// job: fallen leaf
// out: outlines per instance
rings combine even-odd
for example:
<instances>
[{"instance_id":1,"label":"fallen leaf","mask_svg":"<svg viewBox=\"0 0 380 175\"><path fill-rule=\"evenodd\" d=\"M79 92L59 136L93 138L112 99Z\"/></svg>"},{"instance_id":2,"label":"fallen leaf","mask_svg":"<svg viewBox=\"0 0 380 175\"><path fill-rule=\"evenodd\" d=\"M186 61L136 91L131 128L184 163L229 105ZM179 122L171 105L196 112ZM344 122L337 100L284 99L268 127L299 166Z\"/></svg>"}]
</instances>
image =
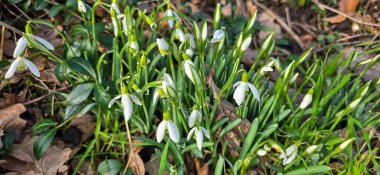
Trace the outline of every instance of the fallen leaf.
<instances>
[{"instance_id":1,"label":"fallen leaf","mask_svg":"<svg viewBox=\"0 0 380 175\"><path fill-rule=\"evenodd\" d=\"M26 111L26 108L21 104L16 104L0 110L0 129L2 130L6 130L10 129L11 130L20 131L25 127L26 123L26 121L18 116Z\"/></svg>"},{"instance_id":2,"label":"fallen leaf","mask_svg":"<svg viewBox=\"0 0 380 175\"><path fill-rule=\"evenodd\" d=\"M195 165L197 170L198 175L207 175L209 174L209 170L208 165L209 164L205 163L201 166L201 163L199 159L198 158L194 158Z\"/></svg>"},{"instance_id":3,"label":"fallen leaf","mask_svg":"<svg viewBox=\"0 0 380 175\"><path fill-rule=\"evenodd\" d=\"M3 93L4 98L0 98L0 109L7 107L16 103L16 98L14 94Z\"/></svg>"},{"instance_id":4,"label":"fallen leaf","mask_svg":"<svg viewBox=\"0 0 380 175\"><path fill-rule=\"evenodd\" d=\"M257 6L253 4L254 3L250 0L246 1L246 7L249 14L250 15L252 16L255 12L257 10Z\"/></svg>"},{"instance_id":5,"label":"fallen leaf","mask_svg":"<svg viewBox=\"0 0 380 175\"><path fill-rule=\"evenodd\" d=\"M133 154L130 150L129 152L129 156L130 162L129 167L133 169L132 170L133 174L137 174L144 175L145 173L145 167L144 163L142 159L139 155L140 154L138 154L141 149L133 151Z\"/></svg>"},{"instance_id":6,"label":"fallen leaf","mask_svg":"<svg viewBox=\"0 0 380 175\"><path fill-rule=\"evenodd\" d=\"M72 120L70 124L72 127L76 127L78 129L82 132L81 141L84 142L94 134L96 125L96 118L93 116L89 114L85 114L84 116L77 116Z\"/></svg>"},{"instance_id":7,"label":"fallen leaf","mask_svg":"<svg viewBox=\"0 0 380 175\"><path fill-rule=\"evenodd\" d=\"M228 17L232 15L232 6L230 1L228 4L222 6L221 11L221 12L224 17Z\"/></svg>"},{"instance_id":8,"label":"fallen leaf","mask_svg":"<svg viewBox=\"0 0 380 175\"><path fill-rule=\"evenodd\" d=\"M259 21L261 25L266 27L269 29L261 30L260 30L258 35L260 41L264 41L268 36L269 34L273 32L274 34L273 39L274 37L274 40L282 38L281 26L275 22L275 17L268 14L269 13L263 12L265 13L258 14L258 18L257 21Z\"/></svg>"},{"instance_id":9,"label":"fallen leaf","mask_svg":"<svg viewBox=\"0 0 380 175\"><path fill-rule=\"evenodd\" d=\"M360 1L361 0L340 0L339 5L339 11L347 14L350 15L354 14L356 12L356 8ZM328 22L331 23L339 23L343 22L346 18L346 17L340 14L337 15L332 17L324 18L323 20Z\"/></svg>"},{"instance_id":10,"label":"fallen leaf","mask_svg":"<svg viewBox=\"0 0 380 175\"><path fill-rule=\"evenodd\" d=\"M46 71L42 71L44 72L40 72L40 79L43 81L45 81L49 83L59 83L59 81L55 75L54 73Z\"/></svg>"},{"instance_id":11,"label":"fallen leaf","mask_svg":"<svg viewBox=\"0 0 380 175\"><path fill-rule=\"evenodd\" d=\"M152 159L147 162L144 164L145 168L147 174L154 175L159 174L160 161L160 157L159 159L155 154L152 154Z\"/></svg>"}]
</instances>

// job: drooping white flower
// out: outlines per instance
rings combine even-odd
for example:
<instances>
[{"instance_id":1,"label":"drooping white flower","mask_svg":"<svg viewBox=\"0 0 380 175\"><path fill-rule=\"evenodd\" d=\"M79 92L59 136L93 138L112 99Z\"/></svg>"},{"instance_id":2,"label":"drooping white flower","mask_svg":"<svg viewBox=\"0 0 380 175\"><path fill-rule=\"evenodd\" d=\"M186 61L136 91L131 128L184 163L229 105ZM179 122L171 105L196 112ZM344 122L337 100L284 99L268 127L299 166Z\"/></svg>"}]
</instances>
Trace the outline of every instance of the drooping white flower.
<instances>
[{"instance_id":1,"label":"drooping white flower","mask_svg":"<svg viewBox=\"0 0 380 175\"><path fill-rule=\"evenodd\" d=\"M186 39L185 35L183 31L181 29L177 28L176 30L175 28L175 35L177 39L181 42L184 42Z\"/></svg>"},{"instance_id":2,"label":"drooping white flower","mask_svg":"<svg viewBox=\"0 0 380 175\"><path fill-rule=\"evenodd\" d=\"M301 110L302 109L304 109L312 102L312 98L314 90L312 87L311 89L309 89L308 93L305 95L300 105Z\"/></svg>"},{"instance_id":3,"label":"drooping white flower","mask_svg":"<svg viewBox=\"0 0 380 175\"><path fill-rule=\"evenodd\" d=\"M246 97L246 92L250 90L251 90L252 94L253 94L254 98L260 102L260 95L258 89L252 84L248 82L248 73L246 72L244 72L242 76L242 81L236 82L233 87L236 88L234 93L233 96L234 99L239 106L240 106Z\"/></svg>"},{"instance_id":4,"label":"drooping white flower","mask_svg":"<svg viewBox=\"0 0 380 175\"><path fill-rule=\"evenodd\" d=\"M264 74L266 72L272 72L273 70L274 69L268 66L266 66L264 67L260 70L261 75L262 74Z\"/></svg>"},{"instance_id":5,"label":"drooping white flower","mask_svg":"<svg viewBox=\"0 0 380 175\"><path fill-rule=\"evenodd\" d=\"M137 42L135 41L131 41L129 46L133 55L135 56L139 51L139 46Z\"/></svg>"},{"instance_id":6,"label":"drooping white flower","mask_svg":"<svg viewBox=\"0 0 380 175\"><path fill-rule=\"evenodd\" d=\"M169 46L165 39L163 38L157 38L156 41L160 52L162 56L166 54L167 54L169 47Z\"/></svg>"},{"instance_id":7,"label":"drooping white flower","mask_svg":"<svg viewBox=\"0 0 380 175\"><path fill-rule=\"evenodd\" d=\"M125 36L128 36L129 32L129 29L127 23L127 19L126 15L118 15L123 17L122 23L123 31L125 34ZM133 19L132 23L134 26L136 22L135 19Z\"/></svg>"},{"instance_id":8,"label":"drooping white flower","mask_svg":"<svg viewBox=\"0 0 380 175\"><path fill-rule=\"evenodd\" d=\"M6 79L12 77L18 68L19 69L24 69L29 68L32 73L37 77L40 77L40 73L38 69L31 61L26 58L22 56L18 56L11 65L5 76Z\"/></svg>"},{"instance_id":9,"label":"drooping white flower","mask_svg":"<svg viewBox=\"0 0 380 175\"><path fill-rule=\"evenodd\" d=\"M166 17L173 17L173 16L177 19L179 19L179 17L177 13L169 8L169 10L168 8L164 15ZM170 28L173 28L175 20L171 19L168 20L168 21Z\"/></svg>"},{"instance_id":10,"label":"drooping white flower","mask_svg":"<svg viewBox=\"0 0 380 175\"><path fill-rule=\"evenodd\" d=\"M252 40L252 38L251 37L247 37L243 42L240 48L240 51L243 52L248 49L249 46Z\"/></svg>"},{"instance_id":11,"label":"drooping white flower","mask_svg":"<svg viewBox=\"0 0 380 175\"><path fill-rule=\"evenodd\" d=\"M197 121L201 121L202 117L202 115L198 109L198 106L194 106L194 108L190 115L188 123L190 128L194 126Z\"/></svg>"},{"instance_id":12,"label":"drooping white flower","mask_svg":"<svg viewBox=\"0 0 380 175\"><path fill-rule=\"evenodd\" d=\"M117 37L119 32L118 22L116 17L111 17L112 22L114 30L114 34L116 38Z\"/></svg>"},{"instance_id":13,"label":"drooping white flower","mask_svg":"<svg viewBox=\"0 0 380 175\"><path fill-rule=\"evenodd\" d=\"M16 58L21 55L22 55L26 48L29 43L26 37L24 36L17 41L16 47L14 51L13 57ZM46 40L40 37L36 36L32 34L28 34L27 32L27 34L30 38L35 40L40 43L43 47L45 47L50 50L54 50L54 47Z\"/></svg>"},{"instance_id":14,"label":"drooping white flower","mask_svg":"<svg viewBox=\"0 0 380 175\"><path fill-rule=\"evenodd\" d=\"M223 40L225 36L225 33L221 30L216 30L213 35L213 38L211 39L211 43L214 43L219 42Z\"/></svg>"},{"instance_id":15,"label":"drooping white flower","mask_svg":"<svg viewBox=\"0 0 380 175\"><path fill-rule=\"evenodd\" d=\"M78 10L81 12L86 13L86 7L85 4L81 1L83 0L78 0Z\"/></svg>"},{"instance_id":16,"label":"drooping white flower","mask_svg":"<svg viewBox=\"0 0 380 175\"><path fill-rule=\"evenodd\" d=\"M263 149L259 149L257 152L258 155L261 156L265 156L267 153L267 151Z\"/></svg>"},{"instance_id":17,"label":"drooping white flower","mask_svg":"<svg viewBox=\"0 0 380 175\"><path fill-rule=\"evenodd\" d=\"M172 140L176 143L178 143L180 139L179 131L177 127L174 123L170 118L170 116L169 112L164 112L163 115L163 121L158 125L156 135L157 142L159 142L159 143L163 140L166 130L168 130L169 135L171 139Z\"/></svg>"},{"instance_id":18,"label":"drooping white flower","mask_svg":"<svg viewBox=\"0 0 380 175\"><path fill-rule=\"evenodd\" d=\"M127 122L131 118L133 110L133 106L132 101L136 104L138 105L142 105L141 101L134 95L130 94L128 94L127 89L124 85L122 89L122 94L117 96L110 101L108 107L110 108L117 100L121 98L121 102L123 110L124 118Z\"/></svg>"},{"instance_id":19,"label":"drooping white flower","mask_svg":"<svg viewBox=\"0 0 380 175\"><path fill-rule=\"evenodd\" d=\"M186 39L190 40L189 41L190 45L190 48L191 46L194 50L196 46L194 38L194 35L187 33L186 35Z\"/></svg>"},{"instance_id":20,"label":"drooping white flower","mask_svg":"<svg viewBox=\"0 0 380 175\"><path fill-rule=\"evenodd\" d=\"M195 84L199 84L200 83L200 79L198 74L195 68L195 66L193 62L190 60L188 59L184 61L184 67L185 73L190 80Z\"/></svg>"},{"instance_id":21,"label":"drooping white flower","mask_svg":"<svg viewBox=\"0 0 380 175\"><path fill-rule=\"evenodd\" d=\"M310 146L306 149L306 151L309 155L310 154L314 153L317 149L319 147L316 145L312 145Z\"/></svg>"},{"instance_id":22,"label":"drooping white flower","mask_svg":"<svg viewBox=\"0 0 380 175\"><path fill-rule=\"evenodd\" d=\"M121 14L120 10L118 6L115 2L112 2L111 5L111 11L112 9L117 13L115 14L119 15Z\"/></svg>"},{"instance_id":23,"label":"drooping white flower","mask_svg":"<svg viewBox=\"0 0 380 175\"><path fill-rule=\"evenodd\" d=\"M188 50L187 48L185 52L190 59L193 55L193 51L190 47Z\"/></svg>"},{"instance_id":24,"label":"drooping white flower","mask_svg":"<svg viewBox=\"0 0 380 175\"><path fill-rule=\"evenodd\" d=\"M296 158L298 151L298 146L295 144L294 144L290 146L285 150L285 154L283 151L279 157L279 159L284 159L283 162L283 164L284 166L290 163Z\"/></svg>"},{"instance_id":25,"label":"drooping white flower","mask_svg":"<svg viewBox=\"0 0 380 175\"><path fill-rule=\"evenodd\" d=\"M166 96L173 97L177 96L176 95L176 90L175 85L172 79L169 74L165 73L164 74L164 80L161 82L163 91L165 92Z\"/></svg>"},{"instance_id":26,"label":"drooping white flower","mask_svg":"<svg viewBox=\"0 0 380 175\"><path fill-rule=\"evenodd\" d=\"M148 23L152 30L153 30L158 27L157 26L157 25L153 19L149 16L144 16L147 18L145 18L147 23Z\"/></svg>"},{"instance_id":27,"label":"drooping white flower","mask_svg":"<svg viewBox=\"0 0 380 175\"><path fill-rule=\"evenodd\" d=\"M195 137L198 149L201 150L202 148L204 138L203 136L207 137L205 138L210 138L210 136L206 129L203 127L195 127L191 129L188 134L187 138L188 142L192 137L194 134L195 132Z\"/></svg>"}]
</instances>

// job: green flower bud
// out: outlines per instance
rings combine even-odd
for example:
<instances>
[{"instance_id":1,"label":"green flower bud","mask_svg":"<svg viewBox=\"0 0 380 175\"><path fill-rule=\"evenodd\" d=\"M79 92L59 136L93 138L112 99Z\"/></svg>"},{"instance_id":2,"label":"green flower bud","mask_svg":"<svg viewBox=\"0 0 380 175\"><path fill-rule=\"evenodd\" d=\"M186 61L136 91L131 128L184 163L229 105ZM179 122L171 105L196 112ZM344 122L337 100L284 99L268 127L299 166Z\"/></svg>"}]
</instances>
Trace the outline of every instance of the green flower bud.
<instances>
[{"instance_id":1,"label":"green flower bud","mask_svg":"<svg viewBox=\"0 0 380 175\"><path fill-rule=\"evenodd\" d=\"M249 77L248 73L244 71L244 73L242 75L242 82L248 82Z\"/></svg>"},{"instance_id":2,"label":"green flower bud","mask_svg":"<svg viewBox=\"0 0 380 175\"><path fill-rule=\"evenodd\" d=\"M164 112L163 115L163 120L167 121L170 120L170 113L168 112Z\"/></svg>"}]
</instances>

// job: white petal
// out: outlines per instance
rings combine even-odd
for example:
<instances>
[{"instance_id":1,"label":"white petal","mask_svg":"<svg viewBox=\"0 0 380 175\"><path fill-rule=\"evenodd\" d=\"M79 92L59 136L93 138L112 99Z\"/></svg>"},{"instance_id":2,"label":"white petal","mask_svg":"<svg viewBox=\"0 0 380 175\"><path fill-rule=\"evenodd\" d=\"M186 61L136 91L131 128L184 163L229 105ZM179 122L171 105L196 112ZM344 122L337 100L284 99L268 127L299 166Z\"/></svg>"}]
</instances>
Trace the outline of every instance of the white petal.
<instances>
[{"instance_id":1,"label":"white petal","mask_svg":"<svg viewBox=\"0 0 380 175\"><path fill-rule=\"evenodd\" d=\"M168 122L168 129L170 138L176 143L178 143L180 138L179 132L177 126L172 122L174 121L170 120Z\"/></svg>"},{"instance_id":2,"label":"white petal","mask_svg":"<svg viewBox=\"0 0 380 175\"><path fill-rule=\"evenodd\" d=\"M203 133L205 137L210 139L210 136L208 132L205 128L201 127L200 128Z\"/></svg>"},{"instance_id":3,"label":"white petal","mask_svg":"<svg viewBox=\"0 0 380 175\"><path fill-rule=\"evenodd\" d=\"M156 133L156 137L158 143L159 143L163 140L165 132L168 122L164 120L158 125Z\"/></svg>"},{"instance_id":4,"label":"white petal","mask_svg":"<svg viewBox=\"0 0 380 175\"><path fill-rule=\"evenodd\" d=\"M200 81L200 79L197 72L196 73L195 67L192 61L190 60L185 60L184 66L185 72L185 73L188 77L194 84L198 84Z\"/></svg>"},{"instance_id":5,"label":"white petal","mask_svg":"<svg viewBox=\"0 0 380 175\"><path fill-rule=\"evenodd\" d=\"M241 82L242 81L239 81L237 82L233 85L234 90L235 88L236 90L236 86L239 86Z\"/></svg>"},{"instance_id":6,"label":"white petal","mask_svg":"<svg viewBox=\"0 0 380 175\"><path fill-rule=\"evenodd\" d=\"M23 53L28 43L27 39L24 36L20 38L17 43L16 47L14 51L13 57L16 58Z\"/></svg>"},{"instance_id":7,"label":"white petal","mask_svg":"<svg viewBox=\"0 0 380 175\"><path fill-rule=\"evenodd\" d=\"M165 16L172 17L170 16L174 16L174 14L172 10L170 9L169 9L165 12ZM174 20L168 20L168 21L170 28L173 28L174 24ZM178 16L177 14L176 16Z\"/></svg>"},{"instance_id":8,"label":"white petal","mask_svg":"<svg viewBox=\"0 0 380 175\"><path fill-rule=\"evenodd\" d=\"M111 5L113 9L114 9L117 14L120 14L120 11L116 3L112 3Z\"/></svg>"},{"instance_id":9,"label":"white petal","mask_svg":"<svg viewBox=\"0 0 380 175\"><path fill-rule=\"evenodd\" d=\"M265 156L267 153L268 152L262 149L259 149L257 152L258 155L261 156Z\"/></svg>"},{"instance_id":10,"label":"white petal","mask_svg":"<svg viewBox=\"0 0 380 175\"><path fill-rule=\"evenodd\" d=\"M35 63L33 63L29 60L25 58L19 60L24 62L23 63L30 69L30 70L36 77L40 77L40 73L38 69L34 64Z\"/></svg>"},{"instance_id":11,"label":"white petal","mask_svg":"<svg viewBox=\"0 0 380 175\"><path fill-rule=\"evenodd\" d=\"M191 114L190 113L189 122L189 126L190 128L194 126L196 121L197 121L201 116L200 112L197 110L193 110Z\"/></svg>"},{"instance_id":12,"label":"white petal","mask_svg":"<svg viewBox=\"0 0 380 175\"><path fill-rule=\"evenodd\" d=\"M119 95L117 96L110 101L108 107L109 108L119 99L120 99L122 95Z\"/></svg>"},{"instance_id":13,"label":"white petal","mask_svg":"<svg viewBox=\"0 0 380 175\"><path fill-rule=\"evenodd\" d=\"M127 18L125 15L123 18L122 24L123 30L126 36L128 36L128 29L127 22Z\"/></svg>"},{"instance_id":14,"label":"white petal","mask_svg":"<svg viewBox=\"0 0 380 175\"><path fill-rule=\"evenodd\" d=\"M190 46L194 49L196 47L194 37L192 34L186 34L187 39L189 39Z\"/></svg>"},{"instance_id":15,"label":"white petal","mask_svg":"<svg viewBox=\"0 0 380 175\"><path fill-rule=\"evenodd\" d=\"M37 36L33 36L36 40L48 49L50 50L54 50L54 47L46 40L42 38Z\"/></svg>"},{"instance_id":16,"label":"white petal","mask_svg":"<svg viewBox=\"0 0 380 175\"><path fill-rule=\"evenodd\" d=\"M185 53L190 57L194 56L193 55L193 50L190 48L186 50Z\"/></svg>"},{"instance_id":17,"label":"white petal","mask_svg":"<svg viewBox=\"0 0 380 175\"><path fill-rule=\"evenodd\" d=\"M114 29L114 35L117 36L119 31L118 30L117 22L116 18L113 17L111 18Z\"/></svg>"},{"instance_id":18,"label":"white petal","mask_svg":"<svg viewBox=\"0 0 380 175\"><path fill-rule=\"evenodd\" d=\"M164 74L164 80L167 84L168 85L174 88L175 88L174 82L173 81L169 74L165 73Z\"/></svg>"},{"instance_id":19,"label":"white petal","mask_svg":"<svg viewBox=\"0 0 380 175\"><path fill-rule=\"evenodd\" d=\"M196 128L192 128L189 132L187 138L188 142L192 137Z\"/></svg>"},{"instance_id":20,"label":"white petal","mask_svg":"<svg viewBox=\"0 0 380 175\"><path fill-rule=\"evenodd\" d=\"M159 96L158 89L159 88L156 88L153 95L153 99L152 104L156 104Z\"/></svg>"},{"instance_id":21,"label":"white petal","mask_svg":"<svg viewBox=\"0 0 380 175\"><path fill-rule=\"evenodd\" d=\"M241 51L243 51L247 50L247 49L249 46L252 40L252 39L253 38L250 37L246 38L243 42L241 46Z\"/></svg>"},{"instance_id":22,"label":"white petal","mask_svg":"<svg viewBox=\"0 0 380 175\"><path fill-rule=\"evenodd\" d=\"M291 156L286 159L285 158L283 164L286 165L290 163L296 158L297 154L292 154Z\"/></svg>"},{"instance_id":23,"label":"white petal","mask_svg":"<svg viewBox=\"0 0 380 175\"><path fill-rule=\"evenodd\" d=\"M285 150L287 151L285 151L287 156L289 156L293 154L297 154L297 149L298 151L297 147L298 146L294 144L290 146Z\"/></svg>"},{"instance_id":24,"label":"white petal","mask_svg":"<svg viewBox=\"0 0 380 175\"><path fill-rule=\"evenodd\" d=\"M203 135L202 131L198 130L195 131L196 136L196 140L199 151L200 150L202 149L203 141Z\"/></svg>"},{"instance_id":25,"label":"white petal","mask_svg":"<svg viewBox=\"0 0 380 175\"><path fill-rule=\"evenodd\" d=\"M272 72L273 70L273 68L266 66L262 68L260 72L264 73L265 72Z\"/></svg>"},{"instance_id":26,"label":"white petal","mask_svg":"<svg viewBox=\"0 0 380 175\"><path fill-rule=\"evenodd\" d=\"M159 50L162 50L167 51L169 48L169 46L165 39L163 38L159 39L161 38L157 38L156 40Z\"/></svg>"},{"instance_id":27,"label":"white petal","mask_svg":"<svg viewBox=\"0 0 380 175\"><path fill-rule=\"evenodd\" d=\"M253 94L255 99L259 101L260 103L260 96L259 92L255 86L250 83L246 83L248 84L248 86Z\"/></svg>"},{"instance_id":28,"label":"white petal","mask_svg":"<svg viewBox=\"0 0 380 175\"><path fill-rule=\"evenodd\" d=\"M244 100L246 91L247 89L247 83L243 82L241 82L239 86L237 86L233 95L233 98L239 106L241 105Z\"/></svg>"},{"instance_id":29,"label":"white petal","mask_svg":"<svg viewBox=\"0 0 380 175\"><path fill-rule=\"evenodd\" d=\"M216 30L213 35L213 37L211 41L211 43L215 43L221 41L224 37L224 32L221 30Z\"/></svg>"},{"instance_id":30,"label":"white petal","mask_svg":"<svg viewBox=\"0 0 380 175\"><path fill-rule=\"evenodd\" d=\"M7 79L13 76L16 71L20 61L20 58L17 58L11 65L6 74L5 77Z\"/></svg>"},{"instance_id":31,"label":"white petal","mask_svg":"<svg viewBox=\"0 0 380 175\"><path fill-rule=\"evenodd\" d=\"M124 117L127 122L130 118L132 114L133 106L131 101L129 95L123 94L122 97L122 101L124 116Z\"/></svg>"},{"instance_id":32,"label":"white petal","mask_svg":"<svg viewBox=\"0 0 380 175\"><path fill-rule=\"evenodd\" d=\"M180 29L176 29L175 31L176 35L181 42L184 42L185 40L185 36L184 32Z\"/></svg>"},{"instance_id":33,"label":"white petal","mask_svg":"<svg viewBox=\"0 0 380 175\"><path fill-rule=\"evenodd\" d=\"M129 97L133 100L132 101L138 105L142 105L142 104L139 98L134 95L130 94L129 93Z\"/></svg>"}]
</instances>

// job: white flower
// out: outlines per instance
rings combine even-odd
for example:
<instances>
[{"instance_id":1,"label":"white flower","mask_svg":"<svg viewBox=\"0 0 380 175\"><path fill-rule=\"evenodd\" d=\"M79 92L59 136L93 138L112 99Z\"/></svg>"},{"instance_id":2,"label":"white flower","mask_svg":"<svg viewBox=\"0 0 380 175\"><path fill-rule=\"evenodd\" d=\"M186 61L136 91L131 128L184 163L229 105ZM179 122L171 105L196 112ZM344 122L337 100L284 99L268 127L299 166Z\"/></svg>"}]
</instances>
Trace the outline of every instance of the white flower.
<instances>
[{"instance_id":1,"label":"white flower","mask_svg":"<svg viewBox=\"0 0 380 175\"><path fill-rule=\"evenodd\" d=\"M298 151L298 146L294 144L290 146L286 149L285 154L283 151L279 157L279 159L284 159L283 162L283 164L284 166L290 163L296 158Z\"/></svg>"},{"instance_id":2,"label":"white flower","mask_svg":"<svg viewBox=\"0 0 380 175\"><path fill-rule=\"evenodd\" d=\"M115 17L111 17L112 22L114 30L114 34L117 38L118 32L119 34L119 29L117 19Z\"/></svg>"},{"instance_id":3,"label":"white flower","mask_svg":"<svg viewBox=\"0 0 380 175\"><path fill-rule=\"evenodd\" d=\"M116 101L117 100L121 98L121 100L124 116L125 120L127 121L131 118L132 114L133 108L132 101L134 102L134 103L138 105L142 105L141 101L135 96L131 94L125 93L122 94L117 96L110 101L108 107L110 108ZM131 102L131 98L132 100Z\"/></svg>"},{"instance_id":4,"label":"white flower","mask_svg":"<svg viewBox=\"0 0 380 175\"><path fill-rule=\"evenodd\" d=\"M216 30L213 35L213 38L211 39L211 43L214 43L219 42L223 40L225 36L224 32L221 30Z\"/></svg>"},{"instance_id":5,"label":"white flower","mask_svg":"<svg viewBox=\"0 0 380 175\"><path fill-rule=\"evenodd\" d=\"M193 55L193 50L190 48L185 51L185 53L191 58Z\"/></svg>"},{"instance_id":6,"label":"white flower","mask_svg":"<svg viewBox=\"0 0 380 175\"><path fill-rule=\"evenodd\" d=\"M169 9L165 12L164 16L166 17L170 17L174 16L176 19L180 19L179 18L178 14L174 11L170 9ZM168 21L170 28L173 28L175 20L168 20Z\"/></svg>"},{"instance_id":7,"label":"white flower","mask_svg":"<svg viewBox=\"0 0 380 175\"><path fill-rule=\"evenodd\" d=\"M170 121L170 116L169 112L164 112L163 117L164 118L162 122L158 125L156 135L157 142L159 142L159 143L163 140L166 129L168 130L170 138L176 143L178 143L180 138L179 132L177 127L171 119Z\"/></svg>"},{"instance_id":8,"label":"white flower","mask_svg":"<svg viewBox=\"0 0 380 175\"><path fill-rule=\"evenodd\" d=\"M249 46L252 40L252 38L251 37L247 37L243 42L240 48L241 53L242 52L246 50L247 50L247 49Z\"/></svg>"},{"instance_id":9,"label":"white flower","mask_svg":"<svg viewBox=\"0 0 380 175\"><path fill-rule=\"evenodd\" d=\"M13 76L17 69L22 69L29 68L32 73L37 77L40 77L40 75L39 71L35 65L29 60L27 58L23 57L19 56L21 57L17 57L11 65L5 76L6 79L9 78Z\"/></svg>"},{"instance_id":10,"label":"white flower","mask_svg":"<svg viewBox=\"0 0 380 175\"><path fill-rule=\"evenodd\" d=\"M312 102L312 98L314 90L312 89L310 89L306 95L304 97L300 105L301 110L302 109L304 109Z\"/></svg>"},{"instance_id":11,"label":"white flower","mask_svg":"<svg viewBox=\"0 0 380 175\"><path fill-rule=\"evenodd\" d=\"M187 138L188 142L192 137L195 132L195 137L198 149L200 150L202 149L203 141L204 138L202 137L205 136L206 138L210 138L209 134L205 128L201 127L197 128L199 127L195 127L191 129L188 134Z\"/></svg>"},{"instance_id":12,"label":"white flower","mask_svg":"<svg viewBox=\"0 0 380 175\"><path fill-rule=\"evenodd\" d=\"M80 0L78 0L78 10L81 12L86 13L86 7L82 1Z\"/></svg>"},{"instance_id":13,"label":"white flower","mask_svg":"<svg viewBox=\"0 0 380 175\"><path fill-rule=\"evenodd\" d=\"M259 149L257 152L258 155L261 156L265 156L267 153L267 151L263 149Z\"/></svg>"},{"instance_id":14,"label":"white flower","mask_svg":"<svg viewBox=\"0 0 380 175\"><path fill-rule=\"evenodd\" d=\"M188 123L190 128L194 126L196 122L197 121L201 121L202 117L202 115L198 109L196 108L198 107L194 107L194 108L191 114L190 115L189 119L189 123Z\"/></svg>"},{"instance_id":15,"label":"white flower","mask_svg":"<svg viewBox=\"0 0 380 175\"><path fill-rule=\"evenodd\" d=\"M160 52L162 56L166 54L169 48L169 46L167 42L166 42L164 38L157 38L156 41Z\"/></svg>"},{"instance_id":16,"label":"white flower","mask_svg":"<svg viewBox=\"0 0 380 175\"><path fill-rule=\"evenodd\" d=\"M194 50L196 46L194 38L194 35L187 33L186 35L186 39L190 40L189 41L190 45L190 48L191 46Z\"/></svg>"},{"instance_id":17,"label":"white flower","mask_svg":"<svg viewBox=\"0 0 380 175\"><path fill-rule=\"evenodd\" d=\"M273 70L274 69L268 66L266 66L264 67L260 70L261 75L262 74L264 74L266 72L272 72Z\"/></svg>"},{"instance_id":18,"label":"white flower","mask_svg":"<svg viewBox=\"0 0 380 175\"><path fill-rule=\"evenodd\" d=\"M355 100L349 104L349 108L352 109L354 109L357 105L358 107L359 102L360 104L361 98L359 98Z\"/></svg>"},{"instance_id":19,"label":"white flower","mask_svg":"<svg viewBox=\"0 0 380 175\"><path fill-rule=\"evenodd\" d=\"M115 10L116 14L118 15L122 14L121 13L116 3L112 2L111 7L111 11L112 9Z\"/></svg>"},{"instance_id":20,"label":"white flower","mask_svg":"<svg viewBox=\"0 0 380 175\"><path fill-rule=\"evenodd\" d=\"M18 40L18 41L15 48L13 57L16 58L21 55L24 51L27 45L28 45L28 41L26 37L24 36ZM32 34L27 34L30 38L34 39L45 47L50 50L54 50L54 47L46 40L40 37L36 36Z\"/></svg>"},{"instance_id":21,"label":"white flower","mask_svg":"<svg viewBox=\"0 0 380 175\"><path fill-rule=\"evenodd\" d=\"M306 151L309 155L310 154L314 153L317 149L319 147L316 145L312 145L310 146L306 149Z\"/></svg>"},{"instance_id":22,"label":"white flower","mask_svg":"<svg viewBox=\"0 0 380 175\"><path fill-rule=\"evenodd\" d=\"M196 70L195 69L194 63L190 60L189 59L184 61L184 67L185 73L190 80L195 84L196 84L200 83L200 79L198 74Z\"/></svg>"},{"instance_id":23,"label":"white flower","mask_svg":"<svg viewBox=\"0 0 380 175\"><path fill-rule=\"evenodd\" d=\"M247 83L248 78L248 74L245 72L244 72L242 77L242 81L236 82L233 86L233 88L236 88L234 94L233 93L233 98L239 106L241 105L244 100L246 96L246 92L250 89L255 99L259 101L260 103L260 96L259 92L256 87L252 84L248 82Z\"/></svg>"},{"instance_id":24,"label":"white flower","mask_svg":"<svg viewBox=\"0 0 380 175\"><path fill-rule=\"evenodd\" d=\"M184 42L186 39L184 32L180 29L179 28L175 30L175 35L177 39L179 39L180 42Z\"/></svg>"},{"instance_id":25,"label":"white flower","mask_svg":"<svg viewBox=\"0 0 380 175\"><path fill-rule=\"evenodd\" d=\"M123 19L122 23L123 27L122 25L123 29L123 31L125 34L125 36L128 36L129 31L127 23L127 19L126 15L122 15ZM134 26L136 22L135 19L133 19L132 23Z\"/></svg>"},{"instance_id":26,"label":"white flower","mask_svg":"<svg viewBox=\"0 0 380 175\"><path fill-rule=\"evenodd\" d=\"M164 91L166 95L166 96L175 97L176 95L176 90L175 85L172 79L169 74L165 73L164 76L164 80L162 82L162 88Z\"/></svg>"},{"instance_id":27,"label":"white flower","mask_svg":"<svg viewBox=\"0 0 380 175\"><path fill-rule=\"evenodd\" d=\"M131 42L130 43L130 47L132 50L133 55L136 55L139 51L139 46L137 42L133 41Z\"/></svg>"}]
</instances>

